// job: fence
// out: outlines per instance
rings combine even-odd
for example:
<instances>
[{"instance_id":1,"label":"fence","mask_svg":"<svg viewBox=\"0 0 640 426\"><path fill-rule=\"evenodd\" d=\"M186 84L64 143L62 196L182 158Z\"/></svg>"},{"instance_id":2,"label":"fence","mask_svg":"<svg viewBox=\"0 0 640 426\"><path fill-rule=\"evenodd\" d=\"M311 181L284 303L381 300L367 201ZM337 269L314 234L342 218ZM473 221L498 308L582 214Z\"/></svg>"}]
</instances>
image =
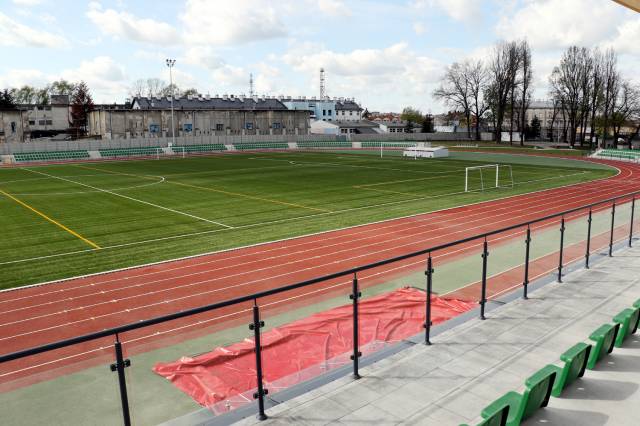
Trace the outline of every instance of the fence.
<instances>
[{"instance_id":1,"label":"fence","mask_svg":"<svg viewBox=\"0 0 640 426\"><path fill-rule=\"evenodd\" d=\"M236 306L250 325L255 359L255 392L251 392L256 400L259 418L265 419L265 398L269 390L265 387L264 375L269 373L270 365L263 362L261 336L265 323L265 315L270 316L292 308L295 297L302 301L316 297L314 290L304 294L298 293L302 289L316 289L318 284L330 283L326 288L340 289L348 293L353 331L350 361L354 378L360 377L359 360L363 352L370 352L372 341L363 344L359 322L362 318L360 306L367 283L378 277L418 263L423 274L421 279L426 298L422 307L425 344L431 344L433 302L438 279L434 274L437 261L442 253L470 252L479 255L480 263L476 265L477 285L469 287L467 296L478 301L480 319L486 319L486 303L513 288L493 287L496 276L490 274L489 249L504 257L512 255L514 250L509 250L509 254L499 249L503 243L524 236L524 252L517 254L524 256L518 263L517 287L522 287L522 297L527 299L529 283L535 278L532 268L536 269L538 276L547 272L549 254L532 260L532 243L539 232L559 231L553 269L560 283L568 263L583 258L587 269L593 255L595 242L599 241L609 257L617 240L631 246L634 233L636 199L640 192L634 192L594 203L582 205L563 211L452 241L441 243L334 273L178 312L82 335L0 356L0 367L9 363L20 363L15 368L24 368L30 358L64 348L72 348L87 342L114 339L112 346L116 361L109 367L117 375L117 383L112 383L119 395L121 416L125 425L131 424L132 410L140 410L145 401L138 396L139 387L129 381L126 371L133 364L125 357L121 335L166 324L181 325L173 322L194 317L196 323L203 324L211 319L202 314L216 313L216 319L227 315L225 309ZM288 294L286 307L274 308L277 304L269 297ZM587 237L578 243L567 240L569 229L573 235L579 232ZM179 400L172 398L167 404L178 404ZM623 226L622 212L628 220ZM3 404L13 410L18 410L15 406ZM464 272L457 268L454 273L458 275ZM64 416L69 413L56 407ZM105 412L116 407L103 407ZM132 405L131 392L136 394ZM105 384L106 393L111 388ZM56 389L62 393L66 389Z\"/></svg>"},{"instance_id":2,"label":"fence","mask_svg":"<svg viewBox=\"0 0 640 426\"><path fill-rule=\"evenodd\" d=\"M174 140L170 137L153 137L147 138L107 139L96 140L92 139L68 141L38 141L22 143L0 143L0 155L8 155L18 153L64 151L82 150L93 151L104 149L143 148L151 147L166 146ZM176 145L223 144L233 144L271 142L333 141L346 141L346 135L225 135L218 136L213 135L202 135L193 137L187 136L176 136L175 141ZM465 135L450 133L433 133L431 134L386 134L364 135L351 135L351 140L358 141L469 141Z\"/></svg>"}]
</instances>

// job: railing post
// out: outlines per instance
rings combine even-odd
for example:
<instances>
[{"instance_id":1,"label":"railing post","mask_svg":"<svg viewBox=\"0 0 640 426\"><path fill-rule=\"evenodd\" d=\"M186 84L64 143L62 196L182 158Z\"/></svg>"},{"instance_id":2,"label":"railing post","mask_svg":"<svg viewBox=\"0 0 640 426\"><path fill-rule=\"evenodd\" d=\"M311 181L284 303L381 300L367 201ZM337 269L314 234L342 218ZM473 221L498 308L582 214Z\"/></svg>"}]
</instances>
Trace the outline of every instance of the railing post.
<instances>
[{"instance_id":1,"label":"railing post","mask_svg":"<svg viewBox=\"0 0 640 426\"><path fill-rule=\"evenodd\" d=\"M116 340L114 344L116 359L116 363L110 365L111 372L117 372L118 376L119 388L120 393L124 426L131 426L130 411L128 401L125 373L124 369L130 366L131 364L129 359L124 359L123 355L122 346L117 333L116 336Z\"/></svg>"},{"instance_id":2,"label":"railing post","mask_svg":"<svg viewBox=\"0 0 640 426\"><path fill-rule=\"evenodd\" d=\"M611 227L610 234L609 249L608 253L609 257L612 257L613 243L614 235L615 217L616 205L615 200L612 205L611 218Z\"/></svg>"},{"instance_id":3,"label":"railing post","mask_svg":"<svg viewBox=\"0 0 640 426\"><path fill-rule=\"evenodd\" d=\"M258 408L259 410L257 418L263 420L267 419L267 415L265 413L264 396L268 394L268 389L263 388L263 377L261 353L261 341L260 328L264 327L264 322L260 320L259 308L257 304L257 300L254 299L253 314L253 321L248 328L254 332L255 358L256 362L257 392L252 396L258 400Z\"/></svg>"},{"instance_id":4,"label":"railing post","mask_svg":"<svg viewBox=\"0 0 640 426\"><path fill-rule=\"evenodd\" d=\"M631 212L631 217L629 235L628 246L632 248L633 228L634 219L635 201L635 194L632 199Z\"/></svg>"},{"instance_id":5,"label":"railing post","mask_svg":"<svg viewBox=\"0 0 640 426\"><path fill-rule=\"evenodd\" d=\"M481 308L480 319L485 320L486 289L487 281L487 259L489 254L488 249L488 243L486 237L485 237L483 245L483 249L482 258L483 262L482 271L482 281L481 298L480 302Z\"/></svg>"},{"instance_id":6,"label":"railing post","mask_svg":"<svg viewBox=\"0 0 640 426\"><path fill-rule=\"evenodd\" d=\"M357 380L360 378L359 371L359 358L362 354L359 351L359 336L358 313L358 301L362 294L359 292L358 285L357 275L355 272L352 283L352 293L349 298L354 302L352 303L353 309L353 354L351 355L351 359L353 362L353 378Z\"/></svg>"},{"instance_id":7,"label":"railing post","mask_svg":"<svg viewBox=\"0 0 640 426\"><path fill-rule=\"evenodd\" d=\"M432 276L434 272L432 265L432 259L430 251L429 256L427 262L427 267L425 273L427 278L426 293L426 318L424 326L425 328L425 345L431 345L430 338L430 332L432 324L431 317L431 308L432 286Z\"/></svg>"},{"instance_id":8,"label":"railing post","mask_svg":"<svg viewBox=\"0 0 640 426\"><path fill-rule=\"evenodd\" d=\"M592 223L592 210L590 207L587 223L588 223L587 238L586 244L585 261L585 268L589 270L590 250L591 229Z\"/></svg>"},{"instance_id":9,"label":"railing post","mask_svg":"<svg viewBox=\"0 0 640 426\"><path fill-rule=\"evenodd\" d=\"M523 290L523 298L528 300L528 295L529 273L529 268L530 250L531 234L530 225L527 225L526 237L525 242L526 246L525 255L525 267L524 271Z\"/></svg>"},{"instance_id":10,"label":"railing post","mask_svg":"<svg viewBox=\"0 0 640 426\"><path fill-rule=\"evenodd\" d=\"M562 284L562 278L563 258L564 238L565 224L565 220L564 216L562 216L561 221L560 234L561 232L560 239L559 264L558 267L558 276L557 281Z\"/></svg>"}]
</instances>

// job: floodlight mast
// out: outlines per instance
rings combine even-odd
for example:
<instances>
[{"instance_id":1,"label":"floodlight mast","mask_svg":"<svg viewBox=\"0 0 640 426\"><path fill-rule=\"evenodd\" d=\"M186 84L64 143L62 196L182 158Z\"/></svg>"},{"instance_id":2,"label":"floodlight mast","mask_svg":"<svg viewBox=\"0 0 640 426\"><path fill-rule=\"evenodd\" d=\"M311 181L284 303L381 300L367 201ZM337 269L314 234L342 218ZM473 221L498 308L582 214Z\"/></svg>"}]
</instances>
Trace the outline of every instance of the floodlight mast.
<instances>
[{"instance_id":1,"label":"floodlight mast","mask_svg":"<svg viewBox=\"0 0 640 426\"><path fill-rule=\"evenodd\" d=\"M175 138L175 134L174 111L174 88L172 76L172 68L174 67L176 60L174 59L166 59L166 65L168 66L170 75L170 80L171 100L170 98L171 104L171 113L172 135L172 142L175 147L176 143Z\"/></svg>"}]
</instances>

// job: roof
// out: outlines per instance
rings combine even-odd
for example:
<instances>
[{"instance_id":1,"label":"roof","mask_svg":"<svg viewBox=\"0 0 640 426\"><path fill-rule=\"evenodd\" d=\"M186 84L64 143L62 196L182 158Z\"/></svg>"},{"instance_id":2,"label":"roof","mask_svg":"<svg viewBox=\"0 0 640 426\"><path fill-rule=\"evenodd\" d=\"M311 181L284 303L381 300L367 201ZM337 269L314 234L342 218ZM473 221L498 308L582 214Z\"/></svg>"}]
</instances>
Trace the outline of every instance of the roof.
<instances>
[{"instance_id":1,"label":"roof","mask_svg":"<svg viewBox=\"0 0 640 426\"><path fill-rule=\"evenodd\" d=\"M192 98L184 97L174 99L173 106L175 110L244 110L248 111L263 110L288 110L288 108L277 99L267 98L234 97L222 98L203 98L194 97ZM132 105L138 105L139 109L148 110L166 110L171 109L171 102L169 98L157 98L137 97L133 99Z\"/></svg>"},{"instance_id":2,"label":"roof","mask_svg":"<svg viewBox=\"0 0 640 426\"><path fill-rule=\"evenodd\" d=\"M529 105L529 109L553 109L554 106L553 101L549 100L532 100Z\"/></svg>"},{"instance_id":3,"label":"roof","mask_svg":"<svg viewBox=\"0 0 640 426\"><path fill-rule=\"evenodd\" d=\"M380 124L371 121L365 120L361 120L357 121L332 121L332 123L342 128L378 128Z\"/></svg>"},{"instance_id":4,"label":"roof","mask_svg":"<svg viewBox=\"0 0 640 426\"><path fill-rule=\"evenodd\" d=\"M364 110L354 101L349 100L346 100L342 101L336 101L336 105L335 109L338 110L345 110L360 111Z\"/></svg>"}]
</instances>

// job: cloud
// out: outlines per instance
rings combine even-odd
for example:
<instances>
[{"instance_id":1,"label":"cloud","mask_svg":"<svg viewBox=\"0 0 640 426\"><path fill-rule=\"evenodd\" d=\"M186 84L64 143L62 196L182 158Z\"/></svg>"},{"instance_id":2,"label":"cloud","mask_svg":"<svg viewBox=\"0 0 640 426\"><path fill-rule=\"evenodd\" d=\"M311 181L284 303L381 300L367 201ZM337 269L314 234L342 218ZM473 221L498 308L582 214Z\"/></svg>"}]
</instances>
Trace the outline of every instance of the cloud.
<instances>
[{"instance_id":1,"label":"cloud","mask_svg":"<svg viewBox=\"0 0 640 426\"><path fill-rule=\"evenodd\" d=\"M232 45L277 38L285 36L287 32L279 18L279 14L274 4L260 0L218 0L214 2L203 0L187 0L185 9L180 18L185 28L185 40L197 44Z\"/></svg>"},{"instance_id":2,"label":"cloud","mask_svg":"<svg viewBox=\"0 0 640 426\"><path fill-rule=\"evenodd\" d=\"M18 6L24 6L29 7L38 5L42 3L42 0L12 0L13 3Z\"/></svg>"},{"instance_id":3,"label":"cloud","mask_svg":"<svg viewBox=\"0 0 640 426\"><path fill-rule=\"evenodd\" d=\"M114 61L111 57L105 56L99 56L90 60L82 61L78 67L64 70L58 75L53 77L52 79L62 78L71 81L77 82L82 80L86 82L94 96L94 100L98 102L113 102L115 94L122 94L126 93L128 82L127 76L123 67Z\"/></svg>"},{"instance_id":4,"label":"cloud","mask_svg":"<svg viewBox=\"0 0 640 426\"><path fill-rule=\"evenodd\" d=\"M170 45L180 43L180 36L178 32L174 27L167 23L145 18L145 19L137 17L126 12L109 9L103 9L99 3L92 2L86 14L93 24L99 28L102 33L110 35L117 38L155 44Z\"/></svg>"},{"instance_id":5,"label":"cloud","mask_svg":"<svg viewBox=\"0 0 640 426\"><path fill-rule=\"evenodd\" d=\"M351 10L346 6L342 0L318 0L318 7L321 12L325 14L330 16L341 17L347 17L351 16Z\"/></svg>"},{"instance_id":6,"label":"cloud","mask_svg":"<svg viewBox=\"0 0 640 426\"><path fill-rule=\"evenodd\" d=\"M413 25L413 29L416 34L419 35L423 34L426 30L425 25L419 22L415 22Z\"/></svg>"},{"instance_id":7,"label":"cloud","mask_svg":"<svg viewBox=\"0 0 640 426\"><path fill-rule=\"evenodd\" d=\"M181 59L187 64L199 66L210 70L214 70L222 67L225 63L221 57L215 53L213 49L209 46L194 46L187 49Z\"/></svg>"},{"instance_id":8,"label":"cloud","mask_svg":"<svg viewBox=\"0 0 640 426\"><path fill-rule=\"evenodd\" d=\"M611 41L603 43L607 47L614 47L618 52L633 55L640 55L640 18L635 18L621 24L617 29L617 34Z\"/></svg>"},{"instance_id":9,"label":"cloud","mask_svg":"<svg viewBox=\"0 0 640 426\"><path fill-rule=\"evenodd\" d=\"M535 49L555 49L575 45L592 46L611 36L624 11L612 1L588 0L528 0L522 8L516 10L514 14L502 16L496 27L496 32L498 36L508 40L527 38Z\"/></svg>"},{"instance_id":10,"label":"cloud","mask_svg":"<svg viewBox=\"0 0 640 426\"><path fill-rule=\"evenodd\" d=\"M11 69L5 74L0 76L0 87L7 88L20 87L26 85L39 87L48 84L52 79L43 72L35 69Z\"/></svg>"},{"instance_id":11,"label":"cloud","mask_svg":"<svg viewBox=\"0 0 640 426\"><path fill-rule=\"evenodd\" d=\"M70 44L64 36L45 31L37 30L17 22L13 20L6 15L0 12L0 45L8 46L29 47L56 48L65 48Z\"/></svg>"},{"instance_id":12,"label":"cloud","mask_svg":"<svg viewBox=\"0 0 640 426\"><path fill-rule=\"evenodd\" d=\"M412 4L413 7L418 10L434 8L438 8L454 20L459 21L467 21L476 18L481 15L481 0L414 0Z\"/></svg>"}]
</instances>

